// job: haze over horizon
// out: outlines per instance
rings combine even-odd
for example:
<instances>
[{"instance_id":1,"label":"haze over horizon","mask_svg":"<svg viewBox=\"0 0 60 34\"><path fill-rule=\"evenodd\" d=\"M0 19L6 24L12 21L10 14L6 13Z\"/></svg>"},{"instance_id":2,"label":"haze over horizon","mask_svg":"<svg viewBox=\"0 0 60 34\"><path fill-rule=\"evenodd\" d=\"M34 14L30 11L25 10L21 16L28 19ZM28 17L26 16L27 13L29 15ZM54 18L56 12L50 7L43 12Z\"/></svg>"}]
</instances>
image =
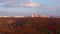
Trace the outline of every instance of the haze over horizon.
<instances>
[{"instance_id":1,"label":"haze over horizon","mask_svg":"<svg viewBox=\"0 0 60 34\"><path fill-rule=\"evenodd\" d=\"M19 15L24 16L30 15L34 13L38 14L49 15L54 15L52 16L56 15L54 16L60 16L60 0L0 0L0 15L3 16L15 16Z\"/></svg>"}]
</instances>

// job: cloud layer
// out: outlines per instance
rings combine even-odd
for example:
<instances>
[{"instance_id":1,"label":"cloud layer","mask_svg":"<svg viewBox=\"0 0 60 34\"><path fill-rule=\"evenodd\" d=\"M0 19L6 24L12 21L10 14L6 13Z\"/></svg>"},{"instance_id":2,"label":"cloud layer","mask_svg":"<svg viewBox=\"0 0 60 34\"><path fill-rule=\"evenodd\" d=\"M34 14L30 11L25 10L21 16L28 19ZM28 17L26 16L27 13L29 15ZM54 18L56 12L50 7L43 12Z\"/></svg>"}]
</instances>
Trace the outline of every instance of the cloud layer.
<instances>
[{"instance_id":1,"label":"cloud layer","mask_svg":"<svg viewBox=\"0 0 60 34\"><path fill-rule=\"evenodd\" d=\"M60 15L60 0L35 0L35 1L33 0L33 3L32 0L0 0L0 15L9 15L10 14L10 15L16 15L16 14L18 15L19 14L19 15L25 13L24 15L26 14L27 15L33 13L35 11L35 14L36 12L40 14L44 14L44 15L46 14L46 15ZM16 7L16 9L13 8L13 7ZM5 8L1 8L1 7L5 7ZM28 7L28 8L25 8L25 7ZM6 8L7 6L8 8ZM9 10L8 8L10 8ZM23 9L24 7L25 9ZM32 9L32 11L30 9ZM22 9L23 11L21 11ZM37 2L37 3L34 2ZM39 3L39 4L36 4ZM17 8L17 7L19 7ZM36 7L38 7L36 8ZM31 8L29 9L29 8ZM6 11L8 11L6 12ZM9 13L7 14L7 13ZM27 14L27 13L29 13ZM12 7L12 8L11 8ZM13 8L13 9L12 8ZM18 8L19 8L19 9ZM18 9L18 10L17 9ZM26 12L26 13L25 12ZM18 14L17 14L18 13Z\"/></svg>"},{"instance_id":2,"label":"cloud layer","mask_svg":"<svg viewBox=\"0 0 60 34\"><path fill-rule=\"evenodd\" d=\"M2 2L4 7L38 7L39 5L40 4L34 3L30 0L0 0L0 2ZM31 1L31 2L30 3L30 1Z\"/></svg>"}]
</instances>

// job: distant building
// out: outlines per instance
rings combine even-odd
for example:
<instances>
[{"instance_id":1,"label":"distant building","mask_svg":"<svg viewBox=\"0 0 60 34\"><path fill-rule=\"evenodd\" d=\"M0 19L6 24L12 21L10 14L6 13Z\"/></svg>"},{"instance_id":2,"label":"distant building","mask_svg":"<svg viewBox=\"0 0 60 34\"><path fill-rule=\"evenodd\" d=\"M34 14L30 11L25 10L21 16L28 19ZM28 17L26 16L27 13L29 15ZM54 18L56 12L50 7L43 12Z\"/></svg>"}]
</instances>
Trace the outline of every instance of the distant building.
<instances>
[{"instance_id":1,"label":"distant building","mask_svg":"<svg viewBox=\"0 0 60 34\"><path fill-rule=\"evenodd\" d=\"M60 16L49 16L52 18L60 18Z\"/></svg>"},{"instance_id":2,"label":"distant building","mask_svg":"<svg viewBox=\"0 0 60 34\"><path fill-rule=\"evenodd\" d=\"M26 16L24 16L13 16L16 18L22 18Z\"/></svg>"},{"instance_id":3,"label":"distant building","mask_svg":"<svg viewBox=\"0 0 60 34\"><path fill-rule=\"evenodd\" d=\"M45 17L49 18L50 16L39 15L37 14L32 14L31 17Z\"/></svg>"},{"instance_id":4,"label":"distant building","mask_svg":"<svg viewBox=\"0 0 60 34\"><path fill-rule=\"evenodd\" d=\"M1 17L5 18L10 17L18 18L22 18L26 16L0 16Z\"/></svg>"},{"instance_id":5,"label":"distant building","mask_svg":"<svg viewBox=\"0 0 60 34\"><path fill-rule=\"evenodd\" d=\"M0 17L2 17L1 15Z\"/></svg>"},{"instance_id":6,"label":"distant building","mask_svg":"<svg viewBox=\"0 0 60 34\"><path fill-rule=\"evenodd\" d=\"M42 15L39 17L45 17L50 18L50 16L46 16Z\"/></svg>"},{"instance_id":7,"label":"distant building","mask_svg":"<svg viewBox=\"0 0 60 34\"><path fill-rule=\"evenodd\" d=\"M31 17L40 17L40 15L34 14L32 14Z\"/></svg>"},{"instance_id":8,"label":"distant building","mask_svg":"<svg viewBox=\"0 0 60 34\"><path fill-rule=\"evenodd\" d=\"M4 17L12 17L10 16L1 16Z\"/></svg>"}]
</instances>

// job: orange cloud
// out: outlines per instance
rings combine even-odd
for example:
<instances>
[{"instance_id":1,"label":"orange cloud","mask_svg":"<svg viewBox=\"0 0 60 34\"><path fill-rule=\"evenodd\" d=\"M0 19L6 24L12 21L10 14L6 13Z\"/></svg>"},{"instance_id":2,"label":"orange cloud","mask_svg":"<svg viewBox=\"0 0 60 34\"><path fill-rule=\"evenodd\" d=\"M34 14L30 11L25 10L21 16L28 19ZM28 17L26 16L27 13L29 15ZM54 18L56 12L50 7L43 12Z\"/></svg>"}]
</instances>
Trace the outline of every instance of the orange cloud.
<instances>
[{"instance_id":1,"label":"orange cloud","mask_svg":"<svg viewBox=\"0 0 60 34\"><path fill-rule=\"evenodd\" d=\"M8 6L15 7L13 6L22 7L39 7L39 4L33 3L32 0L28 0L26 1L28 2L24 3L25 0L22 1L20 0L18 4L16 2L18 1L14 0L13 1L11 0L8 1L4 3L7 7ZM22 3L21 4L21 2L22 2Z\"/></svg>"},{"instance_id":2,"label":"orange cloud","mask_svg":"<svg viewBox=\"0 0 60 34\"><path fill-rule=\"evenodd\" d=\"M39 5L35 3L28 3L26 4L20 4L20 6L29 7L39 7Z\"/></svg>"},{"instance_id":3,"label":"orange cloud","mask_svg":"<svg viewBox=\"0 0 60 34\"><path fill-rule=\"evenodd\" d=\"M28 0L28 3L26 4L20 4L21 6L30 7L39 7L39 4L33 3L32 0Z\"/></svg>"}]
</instances>

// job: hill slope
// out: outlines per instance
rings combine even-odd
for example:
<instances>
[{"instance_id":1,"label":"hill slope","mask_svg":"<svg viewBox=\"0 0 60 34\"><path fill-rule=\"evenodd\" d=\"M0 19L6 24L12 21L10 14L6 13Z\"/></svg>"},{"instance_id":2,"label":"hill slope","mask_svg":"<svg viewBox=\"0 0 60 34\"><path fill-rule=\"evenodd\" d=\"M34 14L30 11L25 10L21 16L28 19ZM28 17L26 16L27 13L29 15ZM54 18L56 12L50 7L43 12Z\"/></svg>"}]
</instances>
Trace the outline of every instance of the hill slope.
<instances>
[{"instance_id":1,"label":"hill slope","mask_svg":"<svg viewBox=\"0 0 60 34\"><path fill-rule=\"evenodd\" d=\"M29 17L25 18L0 18L0 33L9 34L60 34L60 18L46 18L38 17L30 18L32 17Z\"/></svg>"}]
</instances>

